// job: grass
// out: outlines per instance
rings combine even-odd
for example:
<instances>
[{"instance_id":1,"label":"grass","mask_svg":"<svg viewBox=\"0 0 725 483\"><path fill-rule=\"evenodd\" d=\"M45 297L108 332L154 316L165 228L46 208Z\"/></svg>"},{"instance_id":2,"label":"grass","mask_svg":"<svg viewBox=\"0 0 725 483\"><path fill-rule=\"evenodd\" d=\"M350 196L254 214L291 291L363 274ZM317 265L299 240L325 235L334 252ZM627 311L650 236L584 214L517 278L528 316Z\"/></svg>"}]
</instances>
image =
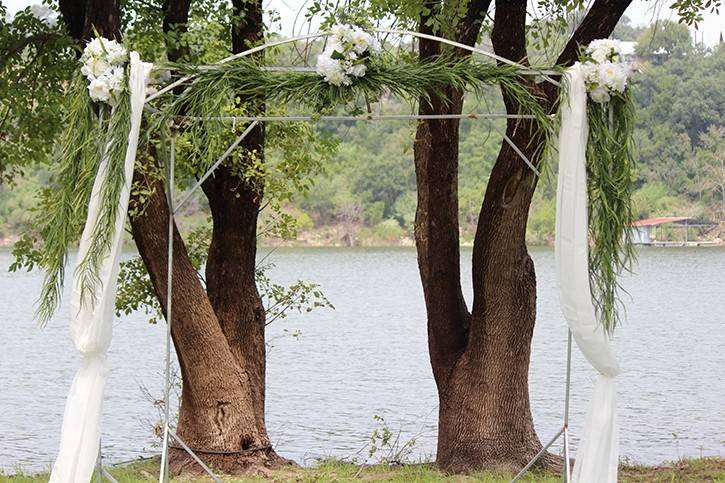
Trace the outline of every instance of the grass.
<instances>
[{"instance_id":1,"label":"grass","mask_svg":"<svg viewBox=\"0 0 725 483\"><path fill-rule=\"evenodd\" d=\"M222 478L228 483L287 482L303 483L308 482L360 482L381 481L395 483L419 482L423 483L454 482L508 483L513 475L487 472L463 476L449 476L442 473L431 464L417 464L401 466L385 466L381 465L361 466L334 460L322 460L313 468L288 468L271 471L263 475ZM695 483L710 482L725 483L725 458L702 458L700 459L684 459L672 463L656 466L645 466L625 465L621 466L619 482L624 483L661 483L670 482ZM158 469L158 459L134 462L124 466L110 468L110 473L121 483L144 483L157 481ZM48 481L47 474L33 475L7 475L0 473L0 483L31 483ZM520 480L529 483L561 483L561 476L533 473ZM179 483L194 481L212 481L208 478L181 477L172 480Z\"/></svg>"}]
</instances>

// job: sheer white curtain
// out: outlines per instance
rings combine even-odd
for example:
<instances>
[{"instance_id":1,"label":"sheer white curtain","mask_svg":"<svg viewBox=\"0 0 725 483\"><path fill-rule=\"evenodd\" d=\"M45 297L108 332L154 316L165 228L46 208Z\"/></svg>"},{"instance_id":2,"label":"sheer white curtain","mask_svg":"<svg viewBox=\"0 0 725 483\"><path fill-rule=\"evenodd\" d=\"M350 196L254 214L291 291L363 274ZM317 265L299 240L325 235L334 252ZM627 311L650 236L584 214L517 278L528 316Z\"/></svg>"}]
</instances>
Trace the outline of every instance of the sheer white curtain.
<instances>
[{"instance_id":1,"label":"sheer white curtain","mask_svg":"<svg viewBox=\"0 0 725 483\"><path fill-rule=\"evenodd\" d=\"M578 483L612 483L617 481L618 451L618 428L616 418L616 395L615 378L619 369L608 338L598 321L592 301L589 282L588 257L589 246L586 171L586 152L588 129L586 110L587 95L581 66L577 64L567 71L568 102L561 106L562 120L559 141L559 166L557 196L555 252L561 307L577 345L589 362L600 374L591 399L573 471L573 482Z\"/></svg>"},{"instance_id":2,"label":"sheer white curtain","mask_svg":"<svg viewBox=\"0 0 725 483\"><path fill-rule=\"evenodd\" d=\"M118 202L118 209L111 250L102 263L98 274L101 282L95 294L95 304L81 304L80 290L78 279L74 274L72 291L70 333L76 349L83 355L82 363L75 376L67 399L63 421L60 448L50 478L51 483L85 483L90 481L99 450L100 426L104 386L108 372L106 353L111 341L117 278L123 240L123 236L146 90L146 81L153 65L141 62L137 53L133 51L130 55L129 87L131 99L131 125L125 159L125 184ZM88 253L90 237L97 222L102 199L101 187L107 174L107 159L102 159L92 191L87 218L78 251L78 262Z\"/></svg>"}]
</instances>

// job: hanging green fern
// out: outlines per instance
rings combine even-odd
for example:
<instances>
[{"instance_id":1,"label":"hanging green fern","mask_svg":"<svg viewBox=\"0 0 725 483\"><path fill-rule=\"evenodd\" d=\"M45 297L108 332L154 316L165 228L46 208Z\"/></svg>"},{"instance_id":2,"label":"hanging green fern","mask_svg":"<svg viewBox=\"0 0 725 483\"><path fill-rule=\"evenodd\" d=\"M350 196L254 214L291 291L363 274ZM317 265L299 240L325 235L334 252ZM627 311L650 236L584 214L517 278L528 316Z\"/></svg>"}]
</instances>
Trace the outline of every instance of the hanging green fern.
<instances>
[{"instance_id":1,"label":"hanging green fern","mask_svg":"<svg viewBox=\"0 0 725 483\"><path fill-rule=\"evenodd\" d=\"M93 183L95 169L99 154L98 140L102 138L103 127L88 95L85 80L79 71L74 77L67 92L68 105L63 119L65 130L55 148L53 157L55 173L52 185L43 193L38 219L40 233L44 243L42 252L41 264L45 271L45 276L41 291L39 305L37 313L40 324L45 325L59 305L65 278L65 270L68 246L77 240L84 220Z\"/></svg>"},{"instance_id":2,"label":"hanging green fern","mask_svg":"<svg viewBox=\"0 0 725 483\"><path fill-rule=\"evenodd\" d=\"M77 241L83 228L94 182L99 168L99 162L105 155L108 159L107 174L101 189L103 201L97 223L93 229L88 255L77 266L81 289L81 298L84 303L88 301L87 296L99 286L98 270L101 262L110 250L116 221L118 200L125 180L124 169L125 152L130 124L130 101L125 88L111 112L105 104L94 104L88 94L86 79L78 72L70 85L67 98L69 102L64 119L65 129L54 152L54 167L56 174L52 186L43 193L43 200L39 215L40 232L44 243L41 262L45 272L37 313L39 323L44 326L59 306L65 280L65 270L68 258L68 247Z\"/></svg>"},{"instance_id":3,"label":"hanging green fern","mask_svg":"<svg viewBox=\"0 0 725 483\"><path fill-rule=\"evenodd\" d=\"M621 288L618 278L624 272L630 270L636 255L631 238L631 228L633 220L632 197L632 186L635 179L635 161L633 154L634 102L629 88L622 93L615 93L607 103L594 102L590 98L587 103L587 112L589 124L589 135L587 149L587 161L589 212L589 225L592 241L589 257L590 282L594 301L600 320L606 332L611 335L620 321L620 308L623 308L620 297Z\"/></svg>"},{"instance_id":4,"label":"hanging green fern","mask_svg":"<svg viewBox=\"0 0 725 483\"><path fill-rule=\"evenodd\" d=\"M107 124L107 128L102 138L105 147L106 171L100 194L102 202L98 218L91 235L88 252L83 260L79 260L76 270L81 291L81 303L95 303L95 299L88 299L89 294L92 298L99 288L100 280L98 274L100 266L103 260L111 250L118 216L118 202L125 183L125 159L128 142L128 134L130 130L130 97L125 89L112 110Z\"/></svg>"}]
</instances>

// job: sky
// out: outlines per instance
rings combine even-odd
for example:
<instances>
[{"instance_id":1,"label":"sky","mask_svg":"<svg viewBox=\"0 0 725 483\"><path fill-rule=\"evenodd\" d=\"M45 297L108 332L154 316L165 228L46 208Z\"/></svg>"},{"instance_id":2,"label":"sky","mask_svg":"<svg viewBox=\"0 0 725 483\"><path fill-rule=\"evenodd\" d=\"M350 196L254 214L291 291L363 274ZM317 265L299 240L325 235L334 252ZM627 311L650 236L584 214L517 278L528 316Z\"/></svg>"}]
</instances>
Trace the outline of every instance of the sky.
<instances>
[{"instance_id":1,"label":"sky","mask_svg":"<svg viewBox=\"0 0 725 483\"><path fill-rule=\"evenodd\" d=\"M627 9L626 14L632 21L634 25L647 25L656 19L676 19L676 14L664 5L671 4L671 0L650 1L640 0L634 0L631 6ZM309 0L266 0L266 8L276 10L281 18L281 28L274 29L288 36L292 34L298 12L307 4L312 2ZM725 36L725 7L720 14L705 12L703 21L699 26L699 31L693 30L698 42L704 41L707 46L712 46L718 43L721 31ZM10 14L36 3L41 3L40 0L0 0L0 2L7 6ZM299 18L297 24L299 29Z\"/></svg>"}]
</instances>

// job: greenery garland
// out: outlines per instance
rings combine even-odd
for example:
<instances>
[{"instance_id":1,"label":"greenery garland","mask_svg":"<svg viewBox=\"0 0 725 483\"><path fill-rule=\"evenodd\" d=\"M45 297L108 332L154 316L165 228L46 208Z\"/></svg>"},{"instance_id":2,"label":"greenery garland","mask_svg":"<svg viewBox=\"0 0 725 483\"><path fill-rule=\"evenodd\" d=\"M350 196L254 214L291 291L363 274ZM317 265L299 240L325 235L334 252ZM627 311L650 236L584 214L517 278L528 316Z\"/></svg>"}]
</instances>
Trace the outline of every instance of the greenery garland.
<instances>
[{"instance_id":1,"label":"greenery garland","mask_svg":"<svg viewBox=\"0 0 725 483\"><path fill-rule=\"evenodd\" d=\"M87 208L93 183L92 172L95 168L99 154L97 141L102 130L87 93L85 80L78 71L74 77L67 93L69 103L63 118L65 129L55 148L53 167L56 171L52 186L43 192L39 218L40 225L39 229L44 245L39 262L46 272L41 290L38 314L39 322L43 325L48 321L59 305L65 278L65 270L68 246L77 240Z\"/></svg>"},{"instance_id":2,"label":"greenery garland","mask_svg":"<svg viewBox=\"0 0 725 483\"><path fill-rule=\"evenodd\" d=\"M98 275L100 264L111 248L113 234L118 214L118 200L125 181L124 165L128 134L130 127L130 100L126 85L110 113L106 105L93 102L88 92L86 79L78 72L73 78L68 93L69 103L64 119L65 129L54 152L54 166L56 173L52 186L43 194L40 220L40 232L44 245L39 262L46 272L41 291L37 316L41 325L46 324L59 305L64 284L68 247L78 240L86 216L94 182L104 154L107 160L107 175L101 188L103 202L101 206L98 220L92 231L89 250L85 258L79 261L76 269L80 279L81 303L87 303L100 282Z\"/></svg>"},{"instance_id":3,"label":"greenery garland","mask_svg":"<svg viewBox=\"0 0 725 483\"><path fill-rule=\"evenodd\" d=\"M621 305L619 275L630 270L636 254L631 237L631 228L633 223L632 188L635 178L635 168L633 132L635 107L630 88L621 93L613 94L607 103L600 103L589 99L587 103L587 114L589 126L589 135L587 147L587 177L589 222L592 244L589 254L590 284L599 319L606 332L611 335L620 321L619 309Z\"/></svg>"},{"instance_id":4,"label":"greenery garland","mask_svg":"<svg viewBox=\"0 0 725 483\"><path fill-rule=\"evenodd\" d=\"M103 183L101 187L102 204L99 211L99 215L90 238L90 244L86 257L78 263L76 270L79 277L81 292L81 303L86 304L88 295L92 296L91 303L95 303L94 295L100 287L101 281L98 275L98 270L103 260L112 248L118 214L118 201L125 184L125 159L131 122L130 118L131 114L130 95L127 88L122 90L119 100L114 106L107 121L107 127L101 139L105 150L104 156L107 161Z\"/></svg>"},{"instance_id":5,"label":"greenery garland","mask_svg":"<svg viewBox=\"0 0 725 483\"><path fill-rule=\"evenodd\" d=\"M227 63L209 67L174 65L174 69L182 75L194 77L182 94L171 100L169 105L163 108L154 124L159 126L175 119L183 119L185 129L191 131L196 153L208 168L225 147L218 143L230 129L231 121L222 119L240 106L234 104L237 97L249 97L275 103L308 107L321 114L341 105L366 105L386 94L416 102L419 98L430 99L431 94L448 85L480 95L487 86L501 85L521 106L520 114L535 116L534 125L544 133L545 144L550 145L553 138L554 120L549 116L544 102L525 86L520 67L438 57L422 63L418 62L394 60L389 56L381 56L372 61L363 77L355 77L351 85L333 85L314 72L284 71L266 69L250 58L239 58ZM358 106L353 112L363 114Z\"/></svg>"}]
</instances>

